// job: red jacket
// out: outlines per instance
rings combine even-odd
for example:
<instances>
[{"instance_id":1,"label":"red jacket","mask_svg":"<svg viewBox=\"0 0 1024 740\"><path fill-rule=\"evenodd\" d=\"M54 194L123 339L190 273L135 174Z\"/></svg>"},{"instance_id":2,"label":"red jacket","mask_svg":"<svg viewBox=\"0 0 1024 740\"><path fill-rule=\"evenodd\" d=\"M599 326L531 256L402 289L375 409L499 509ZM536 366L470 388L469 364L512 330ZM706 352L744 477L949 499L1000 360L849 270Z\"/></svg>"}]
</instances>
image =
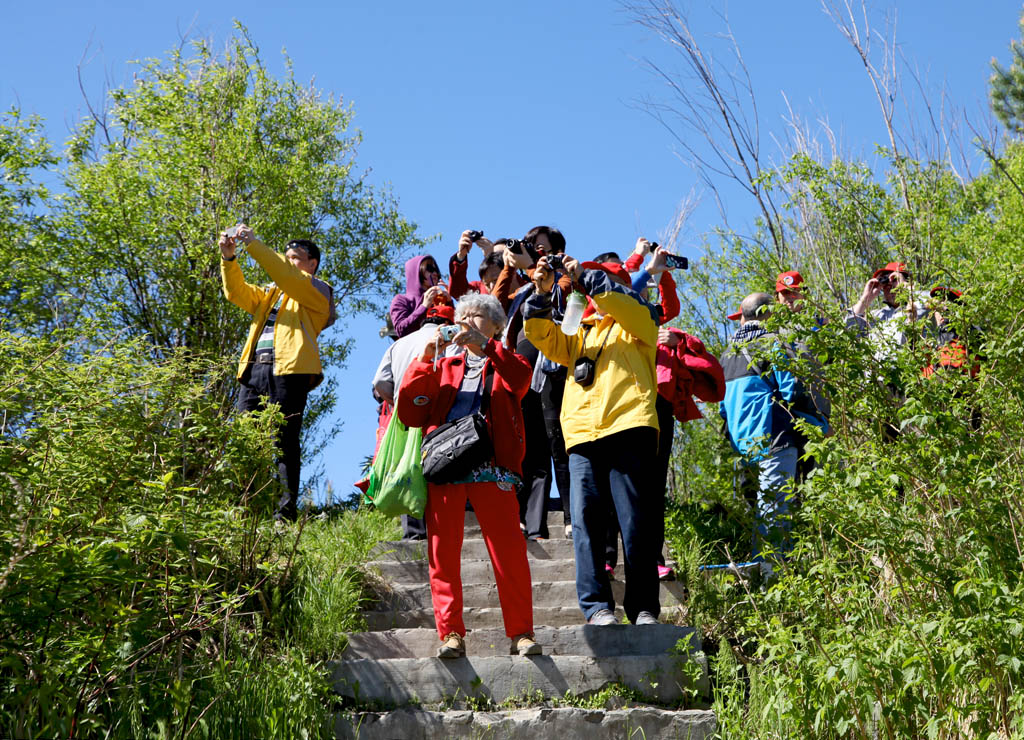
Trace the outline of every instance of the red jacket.
<instances>
[{"instance_id":1,"label":"red jacket","mask_svg":"<svg viewBox=\"0 0 1024 740\"><path fill-rule=\"evenodd\" d=\"M719 402L724 398L725 392L724 372L718 360L707 351L701 340L672 327L671 332L679 336L681 342L674 348L658 343L656 357L656 369L659 395L672 403L675 417L682 423L703 417L692 397L692 395L705 402Z\"/></svg>"},{"instance_id":2,"label":"red jacket","mask_svg":"<svg viewBox=\"0 0 1024 740\"><path fill-rule=\"evenodd\" d=\"M460 261L457 253L451 256L449 262L449 294L452 298L457 299L470 292L474 291L486 295L488 291L482 281L468 281L467 277L468 267L468 258Z\"/></svg>"},{"instance_id":3,"label":"red jacket","mask_svg":"<svg viewBox=\"0 0 1024 740\"><path fill-rule=\"evenodd\" d=\"M487 415L488 428L495 451L495 463L519 475L525 451L524 422L520 403L529 388L533 372L532 366L523 358L491 338L483 348L488 359L485 364L483 377L492 372L494 377ZM425 436L444 423L453 405L465 371L464 356L459 356L441 358L436 371L432 362L424 362L418 358L407 368L398 397L397 412L400 420L410 427L422 427Z\"/></svg>"},{"instance_id":4,"label":"red jacket","mask_svg":"<svg viewBox=\"0 0 1024 740\"><path fill-rule=\"evenodd\" d=\"M664 325L679 315L681 307L678 296L676 283L669 270L662 272L658 287L660 300L661 316L659 320L659 325ZM624 263L626 270L632 273L640 270L643 262L644 257L633 252Z\"/></svg>"}]
</instances>

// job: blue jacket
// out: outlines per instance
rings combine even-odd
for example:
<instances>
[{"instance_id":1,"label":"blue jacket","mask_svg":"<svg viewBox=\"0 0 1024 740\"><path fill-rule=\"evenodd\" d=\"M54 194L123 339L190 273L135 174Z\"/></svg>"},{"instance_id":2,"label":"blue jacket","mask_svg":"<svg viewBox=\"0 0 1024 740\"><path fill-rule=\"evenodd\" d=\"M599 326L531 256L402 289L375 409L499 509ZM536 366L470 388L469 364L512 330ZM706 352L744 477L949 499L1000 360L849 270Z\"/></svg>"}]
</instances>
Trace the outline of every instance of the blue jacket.
<instances>
[{"instance_id":1,"label":"blue jacket","mask_svg":"<svg viewBox=\"0 0 1024 740\"><path fill-rule=\"evenodd\" d=\"M730 442L737 451L755 461L784 448L801 446L801 440L793 422L800 417L828 431L828 419L816 408L812 395L804 385L787 367L792 350L784 345L775 334L765 331L757 321L748 321L737 332L730 346L720 359L726 381L725 399L719 404L720 414L725 421ZM772 353L773 359L758 359L767 349Z\"/></svg>"}]
</instances>

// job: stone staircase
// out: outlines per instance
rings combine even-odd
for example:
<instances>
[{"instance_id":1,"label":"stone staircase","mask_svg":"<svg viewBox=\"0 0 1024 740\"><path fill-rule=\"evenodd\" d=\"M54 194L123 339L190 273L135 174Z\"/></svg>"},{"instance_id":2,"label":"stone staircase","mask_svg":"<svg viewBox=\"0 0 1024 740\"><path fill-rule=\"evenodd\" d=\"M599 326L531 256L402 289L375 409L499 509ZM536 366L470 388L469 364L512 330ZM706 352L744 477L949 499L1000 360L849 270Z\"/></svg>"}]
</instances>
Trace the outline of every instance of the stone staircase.
<instances>
[{"instance_id":1,"label":"stone staircase","mask_svg":"<svg viewBox=\"0 0 1024 740\"><path fill-rule=\"evenodd\" d=\"M467 658L443 661L434 657L439 643L433 619L424 542L382 542L369 566L382 578L378 602L364 614L370 631L352 635L342 659L331 664L333 688L352 710L338 715L335 728L337 738L414 740L448 738L598 740L602 738L674 738L700 740L715 733L715 717L709 710L674 708L701 705L708 695L707 666L694 630L670 623L679 618L683 587L674 581L661 584L662 624L639 627L626 624L601 627L585 625L576 601L573 541L564 538L560 512L549 514L550 540L528 543L536 637L545 650L541 656L509 656L493 573L475 516L467 511L462 561ZM621 564L613 586L617 603L621 604L623 589ZM595 708L593 696L610 689L606 704Z\"/></svg>"}]
</instances>

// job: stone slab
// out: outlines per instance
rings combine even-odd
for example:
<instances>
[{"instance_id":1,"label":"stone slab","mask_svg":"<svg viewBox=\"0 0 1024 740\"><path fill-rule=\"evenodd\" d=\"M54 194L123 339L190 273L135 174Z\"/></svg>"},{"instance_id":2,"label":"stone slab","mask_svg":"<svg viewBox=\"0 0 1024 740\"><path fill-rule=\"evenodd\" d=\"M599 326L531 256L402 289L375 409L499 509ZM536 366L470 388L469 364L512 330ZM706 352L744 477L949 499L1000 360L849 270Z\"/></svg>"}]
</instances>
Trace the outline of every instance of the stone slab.
<instances>
[{"instance_id":1,"label":"stone slab","mask_svg":"<svg viewBox=\"0 0 1024 740\"><path fill-rule=\"evenodd\" d=\"M378 543L370 552L368 560L389 560L406 561L426 558L426 542L422 541L399 540ZM539 541L527 541L527 553L530 560L574 559L573 541L566 539L550 539ZM490 558L483 539L470 538L464 540L461 558L479 560Z\"/></svg>"},{"instance_id":2,"label":"stone slab","mask_svg":"<svg viewBox=\"0 0 1024 740\"><path fill-rule=\"evenodd\" d=\"M564 529L564 523L562 511L549 511L547 515L547 521L550 539L566 539ZM481 529L475 514L472 512L466 512L465 527L465 538L478 538L482 536Z\"/></svg>"},{"instance_id":3,"label":"stone slab","mask_svg":"<svg viewBox=\"0 0 1024 740\"><path fill-rule=\"evenodd\" d=\"M396 584L415 584L428 582L428 566L426 560L373 560L366 565L388 582ZM575 580L575 558L545 560L535 559L529 562L533 582ZM462 579L464 584L494 582L493 568L489 559L474 559L462 558ZM620 562L615 568L614 577L618 580L624 579L624 566ZM669 565L675 567L670 561Z\"/></svg>"},{"instance_id":4,"label":"stone slab","mask_svg":"<svg viewBox=\"0 0 1024 740\"><path fill-rule=\"evenodd\" d=\"M363 611L362 615L366 621L368 630L376 631L400 628L436 628L432 608L414 609L396 609ZM534 625L554 627L580 625L584 623L583 615L577 605L557 607L533 607ZM467 629L500 628L504 626L500 608L483 608L471 607L464 610L464 619ZM664 623L679 624L684 613L680 607L666 607L661 610L660 621ZM623 617L623 612L620 606L615 613L621 623Z\"/></svg>"},{"instance_id":5,"label":"stone slab","mask_svg":"<svg viewBox=\"0 0 1024 740\"><path fill-rule=\"evenodd\" d=\"M572 655L596 657L607 657L627 655L662 655L674 652L680 641L688 641L691 650L701 650L700 638L692 628L666 624L642 626L620 625L602 627L578 624L559 628L537 627L535 631L537 641L541 644L546 655ZM419 628L357 633L349 635L349 643L342 657L343 660L366 659L433 658L440 643L436 629ZM469 630L466 636L467 652L470 656L507 656L510 642L502 628Z\"/></svg>"},{"instance_id":6,"label":"stone slab","mask_svg":"<svg viewBox=\"0 0 1024 740\"><path fill-rule=\"evenodd\" d=\"M468 711L434 712L410 707L386 713L363 713L352 716L338 715L335 724L335 736L341 740L435 740L441 738L486 738L490 740L541 740L548 737L563 740L705 740L714 736L717 729L714 713L704 710L673 711L648 707L636 707L628 709L604 710L565 707L524 709L501 712L476 712Z\"/></svg>"},{"instance_id":7,"label":"stone slab","mask_svg":"<svg viewBox=\"0 0 1024 740\"><path fill-rule=\"evenodd\" d=\"M625 656L603 657L543 655L535 656L470 657L446 660L428 658L336 661L330 665L334 692L354 701L375 701L397 706L413 703L438 703L451 699L477 698L499 703L516 699L560 698L566 695L587 696L619 683L661 704L671 704L691 697L694 690L701 696L708 695L707 661L701 653L693 656ZM685 670L688 664L696 666L698 675L694 677Z\"/></svg>"},{"instance_id":8,"label":"stone slab","mask_svg":"<svg viewBox=\"0 0 1024 740\"><path fill-rule=\"evenodd\" d=\"M433 605L429 584L423 583L414 585L394 584L379 593L380 608L410 609L429 608ZM571 606L577 604L577 592L575 581L543 581L534 579L532 589L533 607ZM462 589L464 606L484 608L501 607L497 586L493 583L464 583ZM676 606L685 603L687 593L684 586L678 582L662 582L659 597L661 606ZM625 583L614 579L611 583L613 597L616 603L624 603Z\"/></svg>"},{"instance_id":9,"label":"stone slab","mask_svg":"<svg viewBox=\"0 0 1024 740\"><path fill-rule=\"evenodd\" d=\"M367 563L367 567L374 571L383 579L394 584L420 584L428 582L429 574L427 560L410 560L402 561L376 560ZM529 563L533 582L573 580L575 576L575 560L571 558L555 560L533 560ZM464 584L481 583L494 583L493 568L489 559L463 559L461 565L462 580Z\"/></svg>"}]
</instances>

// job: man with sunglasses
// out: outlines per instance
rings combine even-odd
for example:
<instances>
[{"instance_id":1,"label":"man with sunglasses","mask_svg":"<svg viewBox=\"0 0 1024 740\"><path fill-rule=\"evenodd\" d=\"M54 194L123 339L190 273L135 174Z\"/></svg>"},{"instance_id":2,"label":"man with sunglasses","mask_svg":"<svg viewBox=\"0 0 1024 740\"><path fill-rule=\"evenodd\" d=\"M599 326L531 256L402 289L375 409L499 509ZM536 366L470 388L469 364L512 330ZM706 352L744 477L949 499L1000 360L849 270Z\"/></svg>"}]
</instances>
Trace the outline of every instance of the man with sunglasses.
<instances>
[{"instance_id":1,"label":"man with sunglasses","mask_svg":"<svg viewBox=\"0 0 1024 740\"><path fill-rule=\"evenodd\" d=\"M255 411L269 402L278 404L285 419L278 433L278 477L284 488L274 517L296 520L300 473L300 432L308 393L324 379L316 337L336 320L332 288L314 276L320 264L320 250L313 241L302 239L290 241L283 256L256 239L252 229L242 223L220 235L222 290L227 299L253 316L248 335L239 363L237 377L242 386L236 406L242 411ZM249 254L274 281L265 287L246 283L237 261L236 242L242 242Z\"/></svg>"}]
</instances>

